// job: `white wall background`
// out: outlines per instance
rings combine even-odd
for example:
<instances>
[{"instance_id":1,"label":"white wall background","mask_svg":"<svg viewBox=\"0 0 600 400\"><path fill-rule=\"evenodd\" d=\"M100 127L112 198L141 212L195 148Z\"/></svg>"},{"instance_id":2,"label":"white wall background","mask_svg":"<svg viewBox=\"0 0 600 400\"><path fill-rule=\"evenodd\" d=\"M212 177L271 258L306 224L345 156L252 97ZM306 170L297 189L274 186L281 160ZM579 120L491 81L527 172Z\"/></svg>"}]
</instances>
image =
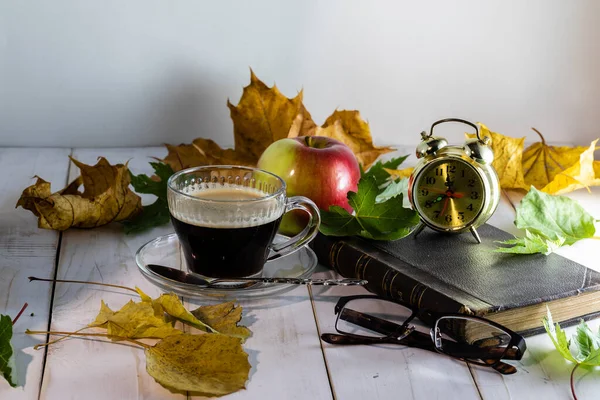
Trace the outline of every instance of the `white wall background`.
<instances>
[{"instance_id":1,"label":"white wall background","mask_svg":"<svg viewBox=\"0 0 600 400\"><path fill-rule=\"evenodd\" d=\"M234 142L226 99L236 103L249 79L249 66L269 85L275 82L290 97L304 87L306 106L319 124L335 109L358 109L370 123L376 143L417 144L420 132L438 118L455 116L483 122L496 131L515 136L531 135L530 126L535 126L551 140L587 143L600 135L600 0L355 1L345 0L300 1L258 0L247 1L135 0L92 1L88 0L18 1L0 0L0 145L31 146L132 146L187 142L198 136L209 137L226 146Z\"/></svg>"}]
</instances>

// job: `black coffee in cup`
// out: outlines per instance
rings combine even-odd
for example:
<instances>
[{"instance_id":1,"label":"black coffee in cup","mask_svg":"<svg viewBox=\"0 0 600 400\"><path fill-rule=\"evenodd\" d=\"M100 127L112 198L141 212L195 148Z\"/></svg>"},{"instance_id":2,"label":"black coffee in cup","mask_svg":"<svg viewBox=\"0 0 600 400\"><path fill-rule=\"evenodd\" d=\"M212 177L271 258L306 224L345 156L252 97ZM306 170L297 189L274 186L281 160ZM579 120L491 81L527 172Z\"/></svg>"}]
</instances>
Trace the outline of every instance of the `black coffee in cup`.
<instances>
[{"instance_id":1,"label":"black coffee in cup","mask_svg":"<svg viewBox=\"0 0 600 400\"><path fill-rule=\"evenodd\" d=\"M250 167L216 165L191 168L177 172L169 178L167 196L171 219L178 237L187 266L190 271L209 277L220 278L239 278L257 276L262 274L265 263L294 252L307 245L317 234L320 221L319 209L310 199L300 196L287 198L285 182L278 176L266 171ZM309 215L307 226L300 234L273 244L283 213L293 210L301 210Z\"/></svg>"},{"instance_id":2,"label":"black coffee in cup","mask_svg":"<svg viewBox=\"0 0 600 400\"><path fill-rule=\"evenodd\" d=\"M205 207L204 215L194 219L195 213L203 213L202 209L191 210L190 214L184 210L176 215L171 214L171 219L181 244L188 268L193 272L206 276L226 278L255 276L261 272L270 251L269 246L272 242L278 229L282 212L276 212L277 199L265 199L246 211L240 205L249 200L257 200L268 195L255 189L243 187L218 187L213 189L204 189L188 193L199 199L212 200L210 207Z\"/></svg>"}]
</instances>

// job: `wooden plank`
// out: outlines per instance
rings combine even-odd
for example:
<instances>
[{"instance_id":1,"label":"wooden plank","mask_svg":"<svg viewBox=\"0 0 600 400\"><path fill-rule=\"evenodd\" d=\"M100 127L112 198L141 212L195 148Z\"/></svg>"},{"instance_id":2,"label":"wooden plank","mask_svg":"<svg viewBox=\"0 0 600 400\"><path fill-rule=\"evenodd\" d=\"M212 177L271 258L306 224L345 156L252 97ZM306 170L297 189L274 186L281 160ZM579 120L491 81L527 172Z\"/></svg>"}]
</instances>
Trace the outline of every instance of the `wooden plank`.
<instances>
[{"instance_id":1,"label":"wooden plank","mask_svg":"<svg viewBox=\"0 0 600 400\"><path fill-rule=\"evenodd\" d=\"M245 344L252 366L251 375L247 390L232 394L230 398L303 398L330 399L331 395L307 289L301 286L286 294L269 299L242 301L245 311L244 321L255 333ZM145 371L145 363L142 351L131 347L79 339L68 339L51 347L49 354L41 399L62 398L66 392L71 398L160 399L183 399L186 394L174 394L161 387ZM128 286L138 286L154 297L161 292L148 283L138 272L134 262L134 253L144 243L155 237L172 231L171 225L135 236L125 236L118 226L104 227L91 230L65 232L57 275L64 279L97 280ZM96 287L67 284L56 284L52 330L73 330L81 328L95 317L102 298L116 309L130 299L130 295ZM165 155L162 148L110 149L76 150L74 156L85 162L93 162L98 155L104 155L112 162L123 162L131 157L130 166L134 173L149 172L147 156ZM207 303L195 301L189 307Z\"/></svg>"},{"instance_id":2,"label":"wooden plank","mask_svg":"<svg viewBox=\"0 0 600 400\"><path fill-rule=\"evenodd\" d=\"M28 281L27 277L33 275L45 278L53 277L59 236L57 232L37 229L37 219L31 212L15 206L24 188L36 182L32 177L36 174L51 182L53 189L59 190L66 185L70 149L59 148L45 149L21 148L1 148L0 153L0 168L3 172L0 181L0 313L10 315L13 319L26 301L29 306L14 328L13 344L16 351L16 361L20 387L14 389L9 386L4 379L0 378L0 398L13 400L26 399L34 399L38 397L45 352L33 350L32 346L37 342L36 338L24 334L25 329L46 330L48 325L51 291L51 285L39 286Z\"/></svg>"}]
</instances>

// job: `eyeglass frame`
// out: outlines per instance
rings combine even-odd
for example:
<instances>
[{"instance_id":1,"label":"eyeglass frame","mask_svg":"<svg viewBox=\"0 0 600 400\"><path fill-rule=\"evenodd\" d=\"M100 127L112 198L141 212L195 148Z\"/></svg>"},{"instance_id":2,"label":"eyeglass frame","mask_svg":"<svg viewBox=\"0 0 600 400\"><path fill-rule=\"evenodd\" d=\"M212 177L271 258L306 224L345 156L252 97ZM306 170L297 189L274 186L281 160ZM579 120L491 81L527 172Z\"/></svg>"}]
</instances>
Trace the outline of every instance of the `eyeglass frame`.
<instances>
[{"instance_id":1,"label":"eyeglass frame","mask_svg":"<svg viewBox=\"0 0 600 400\"><path fill-rule=\"evenodd\" d=\"M402 302L395 301L375 295L356 295L340 297L333 310L337 316L334 329L341 335L323 333L321 339L332 344L367 344L390 343L415 347L435 352L470 363L493 368L501 374L511 374L516 372L516 367L501 361L503 359L520 360L526 350L525 338L502 325L482 317L466 315L459 313L449 313L433 312L429 310L422 310ZM510 340L501 354L492 354L487 358L476 356L481 362L471 358L466 354L450 354L444 351L441 345L441 333L436 328L439 321L445 317L457 318L481 322L497 328L510 336ZM400 325L371 315L363 320L363 325L352 320L351 322L384 335L383 337L372 337L354 334L338 330L338 323L342 311L348 302L358 299L374 299L398 304L410 310L412 314ZM431 327L429 335L415 330L414 326L408 325L414 318L418 318L425 324ZM433 318L434 323L429 323L421 317ZM364 313L353 310L362 317ZM382 328L387 325L388 329Z\"/></svg>"}]
</instances>

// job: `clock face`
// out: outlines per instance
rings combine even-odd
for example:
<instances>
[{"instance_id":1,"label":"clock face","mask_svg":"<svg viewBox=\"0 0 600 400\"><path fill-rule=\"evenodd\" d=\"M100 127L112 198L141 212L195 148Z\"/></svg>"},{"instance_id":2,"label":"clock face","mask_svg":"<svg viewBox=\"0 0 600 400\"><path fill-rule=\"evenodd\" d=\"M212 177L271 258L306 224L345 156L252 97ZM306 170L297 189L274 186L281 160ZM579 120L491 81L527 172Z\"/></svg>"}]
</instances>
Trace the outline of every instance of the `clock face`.
<instances>
[{"instance_id":1,"label":"clock face","mask_svg":"<svg viewBox=\"0 0 600 400\"><path fill-rule=\"evenodd\" d=\"M413 196L415 207L423 219L432 225L445 229L459 229L471 224L481 211L484 204L485 195L483 182L477 171L467 162L460 159L449 158L432 162L424 168L416 179L413 189Z\"/></svg>"}]
</instances>

